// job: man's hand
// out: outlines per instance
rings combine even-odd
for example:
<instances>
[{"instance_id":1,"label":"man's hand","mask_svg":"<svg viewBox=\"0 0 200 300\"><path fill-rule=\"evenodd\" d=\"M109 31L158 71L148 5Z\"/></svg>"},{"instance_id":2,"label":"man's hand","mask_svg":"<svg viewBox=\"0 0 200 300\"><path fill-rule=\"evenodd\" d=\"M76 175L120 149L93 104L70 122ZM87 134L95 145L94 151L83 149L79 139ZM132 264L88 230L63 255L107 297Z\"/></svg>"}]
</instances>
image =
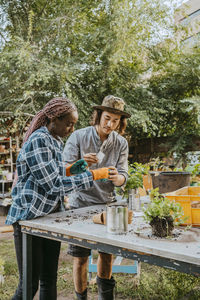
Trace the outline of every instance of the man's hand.
<instances>
[{"instance_id":1,"label":"man's hand","mask_svg":"<svg viewBox=\"0 0 200 300\"><path fill-rule=\"evenodd\" d=\"M116 186L120 186L124 184L125 180L125 177L123 175L119 174L116 168L112 166L109 166L109 175L108 179Z\"/></svg>"},{"instance_id":2,"label":"man's hand","mask_svg":"<svg viewBox=\"0 0 200 300\"><path fill-rule=\"evenodd\" d=\"M96 155L96 153L88 153L83 156L84 159L87 163L89 167L93 164L94 164L98 163L98 159Z\"/></svg>"}]
</instances>

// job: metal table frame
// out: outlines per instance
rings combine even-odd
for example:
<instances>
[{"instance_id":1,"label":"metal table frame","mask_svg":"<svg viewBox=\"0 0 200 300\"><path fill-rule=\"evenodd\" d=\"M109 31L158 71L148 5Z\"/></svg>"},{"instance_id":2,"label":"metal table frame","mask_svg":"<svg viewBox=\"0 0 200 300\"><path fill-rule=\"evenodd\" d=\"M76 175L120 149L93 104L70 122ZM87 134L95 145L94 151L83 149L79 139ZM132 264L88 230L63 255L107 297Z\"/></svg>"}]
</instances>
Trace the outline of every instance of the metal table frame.
<instances>
[{"instance_id":1,"label":"metal table frame","mask_svg":"<svg viewBox=\"0 0 200 300\"><path fill-rule=\"evenodd\" d=\"M66 233L58 229L48 228L47 221L45 225L45 221L50 219L50 216L37 219L28 221L21 221L20 223L22 227L23 239L23 299L28 300L32 299L31 294L32 289L31 287L32 277L32 255L31 251L32 241L32 236L36 236L56 240L62 242L72 243L72 244L112 254L126 258L139 261L181 272L191 274L195 276L200 276L200 259L198 253L196 263L193 256L187 261L183 261L183 258L180 258L177 252L177 258L166 257L162 252L159 256L157 251L147 251L144 246L144 252L138 250L135 245L136 250L127 248L125 244L117 245L113 245L113 240L106 239L103 241L98 238L91 235L87 233L87 236L81 238L81 234L76 234L73 230L69 228L65 229ZM52 221L52 215L59 215L57 214L52 214L51 219ZM103 226L101 225L95 225L96 226ZM90 224L87 226L91 226Z\"/></svg>"}]
</instances>

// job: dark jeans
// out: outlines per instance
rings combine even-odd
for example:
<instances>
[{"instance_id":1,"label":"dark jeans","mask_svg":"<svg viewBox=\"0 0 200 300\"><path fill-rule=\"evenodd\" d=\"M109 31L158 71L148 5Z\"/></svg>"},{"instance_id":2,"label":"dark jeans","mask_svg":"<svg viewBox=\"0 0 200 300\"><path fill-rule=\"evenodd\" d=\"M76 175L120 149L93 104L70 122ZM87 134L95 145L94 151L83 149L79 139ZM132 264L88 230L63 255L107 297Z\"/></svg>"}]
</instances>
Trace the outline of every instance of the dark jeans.
<instances>
[{"instance_id":1,"label":"dark jeans","mask_svg":"<svg viewBox=\"0 0 200 300\"><path fill-rule=\"evenodd\" d=\"M57 276L58 262L60 250L60 242L43 238L32 236L32 299L36 293L38 289L39 281L40 283L40 300L55 300L57 297ZM13 296L12 300L22 300L22 281L23 277L22 272L22 239L21 226L17 223L13 224L14 232L14 238L16 254L18 266L19 274L19 284L14 296Z\"/></svg>"}]
</instances>

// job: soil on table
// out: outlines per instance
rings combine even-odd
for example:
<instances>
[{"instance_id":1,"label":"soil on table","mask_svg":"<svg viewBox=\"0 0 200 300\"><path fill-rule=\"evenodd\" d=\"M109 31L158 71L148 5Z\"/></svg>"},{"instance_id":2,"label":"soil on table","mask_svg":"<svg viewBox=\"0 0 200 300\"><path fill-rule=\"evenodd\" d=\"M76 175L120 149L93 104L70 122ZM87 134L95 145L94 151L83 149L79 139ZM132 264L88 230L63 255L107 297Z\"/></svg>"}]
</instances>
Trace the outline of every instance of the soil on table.
<instances>
[{"instance_id":1,"label":"soil on table","mask_svg":"<svg viewBox=\"0 0 200 300\"><path fill-rule=\"evenodd\" d=\"M152 233L156 236L161 237L165 237L171 235L172 231L174 228L173 218L170 216L168 216L164 218L155 217L150 223L150 224L152 227Z\"/></svg>"}]
</instances>

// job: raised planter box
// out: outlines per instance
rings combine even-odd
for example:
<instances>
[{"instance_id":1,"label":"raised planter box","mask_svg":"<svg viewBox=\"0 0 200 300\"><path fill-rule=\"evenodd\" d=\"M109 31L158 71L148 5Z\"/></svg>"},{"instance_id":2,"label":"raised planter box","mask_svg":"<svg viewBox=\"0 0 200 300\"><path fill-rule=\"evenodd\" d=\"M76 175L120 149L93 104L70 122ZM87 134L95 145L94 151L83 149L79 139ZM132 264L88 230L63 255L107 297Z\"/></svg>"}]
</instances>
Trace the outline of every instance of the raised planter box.
<instances>
[{"instance_id":1,"label":"raised planter box","mask_svg":"<svg viewBox=\"0 0 200 300\"><path fill-rule=\"evenodd\" d=\"M177 172L171 171L166 172L160 171L162 172L150 172L152 179L152 184L154 189L158 187L160 193L165 193L172 192L186 186L189 186L190 184L190 173L188 172Z\"/></svg>"},{"instance_id":2,"label":"raised planter box","mask_svg":"<svg viewBox=\"0 0 200 300\"><path fill-rule=\"evenodd\" d=\"M189 217L183 225L191 225L200 227L200 187L192 186L187 186L170 193L166 193L165 195L168 199L173 200L178 203L180 203L180 204L183 209L184 213L184 217Z\"/></svg>"}]
</instances>

